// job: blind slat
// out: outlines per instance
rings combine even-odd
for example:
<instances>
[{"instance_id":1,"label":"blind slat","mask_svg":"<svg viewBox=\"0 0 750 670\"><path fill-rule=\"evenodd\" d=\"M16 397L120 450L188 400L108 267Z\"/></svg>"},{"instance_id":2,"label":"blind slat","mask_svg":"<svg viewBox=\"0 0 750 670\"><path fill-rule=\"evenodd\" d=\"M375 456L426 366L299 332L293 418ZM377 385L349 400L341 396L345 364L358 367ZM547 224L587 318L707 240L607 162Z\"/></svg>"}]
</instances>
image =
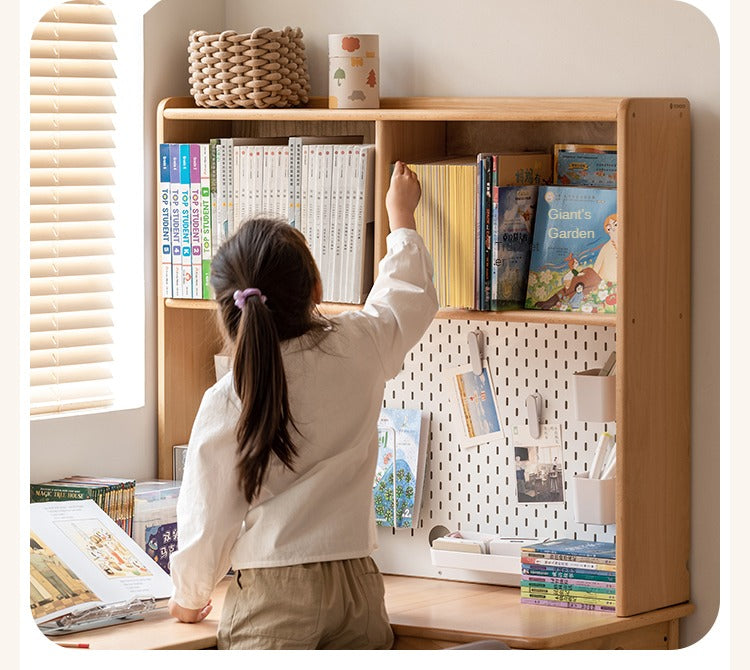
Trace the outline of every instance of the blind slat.
<instances>
[{"instance_id":1,"label":"blind slat","mask_svg":"<svg viewBox=\"0 0 750 670\"><path fill-rule=\"evenodd\" d=\"M62 294L89 293L92 292L112 292L112 281L105 275L89 277L70 276L35 278L30 278L30 296L44 296Z\"/></svg>"},{"instance_id":2,"label":"blind slat","mask_svg":"<svg viewBox=\"0 0 750 670\"><path fill-rule=\"evenodd\" d=\"M111 329L107 327L89 328L55 331L36 332L30 334L30 351L49 350L63 348L71 348L98 345L107 345L112 343Z\"/></svg>"},{"instance_id":3,"label":"blind slat","mask_svg":"<svg viewBox=\"0 0 750 670\"><path fill-rule=\"evenodd\" d=\"M94 41L90 42L80 41L44 40L38 39L31 42L30 55L32 59L52 59L52 58L98 60L116 60L116 53L111 43Z\"/></svg>"},{"instance_id":4,"label":"blind slat","mask_svg":"<svg viewBox=\"0 0 750 670\"><path fill-rule=\"evenodd\" d=\"M64 114L114 114L116 110L114 105L113 98L106 96L62 96L36 95L30 97L30 111L33 116L39 114L51 114L55 113Z\"/></svg>"},{"instance_id":5,"label":"blind slat","mask_svg":"<svg viewBox=\"0 0 750 670\"><path fill-rule=\"evenodd\" d=\"M30 207L30 215L32 224L53 224L59 222L79 222L114 221L112 210L109 206L100 204L79 205L59 205L55 207L48 205L38 205Z\"/></svg>"},{"instance_id":6,"label":"blind slat","mask_svg":"<svg viewBox=\"0 0 750 670\"><path fill-rule=\"evenodd\" d=\"M30 131L30 148L50 150L58 149L87 149L114 148L115 144L111 132L105 131L92 131L78 132L74 131L62 132L51 129L47 131L36 130Z\"/></svg>"},{"instance_id":7,"label":"blind slat","mask_svg":"<svg viewBox=\"0 0 750 670\"><path fill-rule=\"evenodd\" d=\"M84 78L42 77L32 77L30 81L30 95L64 96L115 96L112 80L108 79Z\"/></svg>"},{"instance_id":8,"label":"blind slat","mask_svg":"<svg viewBox=\"0 0 750 670\"><path fill-rule=\"evenodd\" d=\"M31 77L55 77L113 79L117 77L111 61L93 61L66 59L31 59L30 73Z\"/></svg>"},{"instance_id":9,"label":"blind slat","mask_svg":"<svg viewBox=\"0 0 750 670\"><path fill-rule=\"evenodd\" d=\"M57 113L47 114L31 113L30 118L30 123L29 127L32 132L37 131L45 132L52 128L60 132L88 132L113 131L114 127L112 115L91 113L61 114Z\"/></svg>"},{"instance_id":10,"label":"blind slat","mask_svg":"<svg viewBox=\"0 0 750 670\"><path fill-rule=\"evenodd\" d=\"M113 326L112 310L96 310L90 309L82 311L55 313L32 314L30 318L30 332L37 333L55 332L65 330L76 330L96 328L107 328Z\"/></svg>"},{"instance_id":11,"label":"blind slat","mask_svg":"<svg viewBox=\"0 0 750 670\"><path fill-rule=\"evenodd\" d=\"M110 345L113 341L103 333L99 339L92 333L78 345L71 337L68 343L62 344L61 340L52 333L47 337L35 333L33 337L38 344L31 349L31 367L36 369L52 367L56 365L82 365L88 363L105 363L112 360L112 353Z\"/></svg>"},{"instance_id":12,"label":"blind slat","mask_svg":"<svg viewBox=\"0 0 750 670\"><path fill-rule=\"evenodd\" d=\"M34 150L30 152L30 165L32 169L55 168L99 168L114 167L111 151L107 149L82 149L78 150L59 151L49 150Z\"/></svg>"},{"instance_id":13,"label":"blind slat","mask_svg":"<svg viewBox=\"0 0 750 670\"><path fill-rule=\"evenodd\" d=\"M58 187L30 187L30 205L70 205L96 203L114 203L111 188L104 186L99 187L95 186L62 186Z\"/></svg>"},{"instance_id":14,"label":"blind slat","mask_svg":"<svg viewBox=\"0 0 750 670\"><path fill-rule=\"evenodd\" d=\"M30 298L30 313L33 320L33 315L64 314L68 312L79 312L85 310L107 310L112 308L111 296L105 293L81 293L68 295L50 295L34 296Z\"/></svg>"},{"instance_id":15,"label":"blind slat","mask_svg":"<svg viewBox=\"0 0 750 670\"><path fill-rule=\"evenodd\" d=\"M113 270L111 260L107 257L95 257L44 259L31 259L30 264L30 275L31 279L46 277L70 277L74 276L111 274Z\"/></svg>"},{"instance_id":16,"label":"blind slat","mask_svg":"<svg viewBox=\"0 0 750 670\"><path fill-rule=\"evenodd\" d=\"M110 8L104 5L94 5L86 3L68 3L58 5L44 14L39 23L61 23L100 24L115 25L114 17Z\"/></svg>"},{"instance_id":17,"label":"blind slat","mask_svg":"<svg viewBox=\"0 0 750 670\"><path fill-rule=\"evenodd\" d=\"M48 240L30 243L30 259L56 258L86 256L109 256L113 255L113 247L111 241L99 238L101 239L67 240Z\"/></svg>"},{"instance_id":18,"label":"blind slat","mask_svg":"<svg viewBox=\"0 0 750 670\"><path fill-rule=\"evenodd\" d=\"M32 34L32 40L52 40L94 42L107 42L116 43L117 39L114 28L110 25L104 24L66 23L57 23L48 22L37 24Z\"/></svg>"},{"instance_id":19,"label":"blind slat","mask_svg":"<svg viewBox=\"0 0 750 670\"><path fill-rule=\"evenodd\" d=\"M114 180L109 170L85 168L49 168L45 169L33 168L30 173L30 186L35 187L45 187L57 185L64 186L79 186L114 185Z\"/></svg>"},{"instance_id":20,"label":"blind slat","mask_svg":"<svg viewBox=\"0 0 750 670\"><path fill-rule=\"evenodd\" d=\"M113 225L106 221L74 221L68 221L31 223L31 242L55 240L81 240L90 238L105 239L111 239L115 238Z\"/></svg>"}]
</instances>

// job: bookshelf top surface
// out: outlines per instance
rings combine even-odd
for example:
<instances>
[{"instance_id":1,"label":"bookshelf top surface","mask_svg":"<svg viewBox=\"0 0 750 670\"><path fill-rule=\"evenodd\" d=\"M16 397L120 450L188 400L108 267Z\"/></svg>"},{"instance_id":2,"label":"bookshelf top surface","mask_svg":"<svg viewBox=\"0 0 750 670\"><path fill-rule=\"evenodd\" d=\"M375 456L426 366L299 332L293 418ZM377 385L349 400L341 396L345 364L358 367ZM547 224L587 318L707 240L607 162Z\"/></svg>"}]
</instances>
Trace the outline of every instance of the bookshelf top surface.
<instances>
[{"instance_id":1,"label":"bookshelf top surface","mask_svg":"<svg viewBox=\"0 0 750 670\"><path fill-rule=\"evenodd\" d=\"M616 97L551 98L545 97L478 97L474 98L440 97L383 98L379 109L328 109L327 98L312 98L307 105L293 108L248 109L228 108L198 108L191 97L179 98L167 98L160 103L159 112L165 119L180 120L229 120L352 121L402 121L441 120L470 121L474 120L501 121L616 121L620 104L627 99Z\"/></svg>"}]
</instances>

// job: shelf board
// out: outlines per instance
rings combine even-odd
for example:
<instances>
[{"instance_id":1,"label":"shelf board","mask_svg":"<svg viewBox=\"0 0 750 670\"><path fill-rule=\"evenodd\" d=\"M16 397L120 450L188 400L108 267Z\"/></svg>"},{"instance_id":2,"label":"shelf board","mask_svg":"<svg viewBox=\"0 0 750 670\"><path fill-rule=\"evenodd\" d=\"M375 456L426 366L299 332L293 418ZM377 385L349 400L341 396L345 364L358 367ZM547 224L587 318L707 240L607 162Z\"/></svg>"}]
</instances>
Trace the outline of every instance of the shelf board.
<instances>
[{"instance_id":1,"label":"shelf board","mask_svg":"<svg viewBox=\"0 0 750 670\"><path fill-rule=\"evenodd\" d=\"M531 323L538 323L554 325L582 325L606 327L614 327L616 323L616 314L589 314L581 312L570 312L535 310L489 311L481 311L453 308L444 308L439 310L436 318L442 319L491 321ZM216 306L214 300L183 299L167 298L164 305L168 308L201 310L214 311ZM321 314L332 315L355 309L361 309L362 305L356 305L344 303L324 303L320 305Z\"/></svg>"},{"instance_id":2,"label":"shelf board","mask_svg":"<svg viewBox=\"0 0 750 670\"><path fill-rule=\"evenodd\" d=\"M295 121L455 121L616 121L618 108L623 98L612 97L546 98L541 97L459 98L442 97L382 98L378 109L328 109L328 98L311 98L308 104L301 107L256 109L234 108L197 108L192 98L180 98L169 98L162 102L162 112L164 119L179 120L203 120L248 121L252 120Z\"/></svg>"}]
</instances>

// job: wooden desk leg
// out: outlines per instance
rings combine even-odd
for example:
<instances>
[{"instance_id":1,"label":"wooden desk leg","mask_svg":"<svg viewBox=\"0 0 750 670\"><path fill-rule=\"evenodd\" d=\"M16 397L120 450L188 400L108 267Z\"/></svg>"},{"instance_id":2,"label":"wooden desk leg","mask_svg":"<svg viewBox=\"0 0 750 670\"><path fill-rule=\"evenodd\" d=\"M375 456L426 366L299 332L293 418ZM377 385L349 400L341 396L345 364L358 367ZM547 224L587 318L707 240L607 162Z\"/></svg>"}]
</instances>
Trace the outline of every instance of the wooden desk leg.
<instances>
[{"instance_id":1,"label":"wooden desk leg","mask_svg":"<svg viewBox=\"0 0 750 670\"><path fill-rule=\"evenodd\" d=\"M668 649L679 649L679 619L675 619L668 622L669 627L668 634Z\"/></svg>"}]
</instances>

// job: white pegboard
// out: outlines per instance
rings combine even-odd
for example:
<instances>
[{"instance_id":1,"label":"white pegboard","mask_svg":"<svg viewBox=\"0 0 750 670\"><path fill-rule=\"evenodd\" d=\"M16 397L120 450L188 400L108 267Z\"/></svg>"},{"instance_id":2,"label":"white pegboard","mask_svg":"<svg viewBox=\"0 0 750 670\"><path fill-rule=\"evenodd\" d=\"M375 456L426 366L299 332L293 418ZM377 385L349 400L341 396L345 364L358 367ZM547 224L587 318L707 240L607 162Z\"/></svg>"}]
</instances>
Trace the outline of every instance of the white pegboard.
<instances>
[{"instance_id":1,"label":"white pegboard","mask_svg":"<svg viewBox=\"0 0 750 670\"><path fill-rule=\"evenodd\" d=\"M615 347L615 327L515 323L450 319L434 321L420 342L410 352L399 375L385 386L384 407L418 407L430 413L430 434L419 525L413 529L378 528L378 550L373 555L381 570L387 573L493 582L491 573L439 568L431 565L428 536L433 527L540 539L566 537L614 542L616 527L579 524L573 519L569 496L571 476L586 471L600 434L606 430L615 435L615 424L580 422L575 417L572 395L572 373L602 365ZM558 423L562 426L564 497L563 503L517 504L515 489L515 470L510 427L526 424L525 398L536 390L543 397L542 423ZM506 439L468 449L459 447L462 428L450 396L447 374L453 368L469 364L468 333L479 328L484 334L484 349L495 387Z\"/></svg>"}]
</instances>

